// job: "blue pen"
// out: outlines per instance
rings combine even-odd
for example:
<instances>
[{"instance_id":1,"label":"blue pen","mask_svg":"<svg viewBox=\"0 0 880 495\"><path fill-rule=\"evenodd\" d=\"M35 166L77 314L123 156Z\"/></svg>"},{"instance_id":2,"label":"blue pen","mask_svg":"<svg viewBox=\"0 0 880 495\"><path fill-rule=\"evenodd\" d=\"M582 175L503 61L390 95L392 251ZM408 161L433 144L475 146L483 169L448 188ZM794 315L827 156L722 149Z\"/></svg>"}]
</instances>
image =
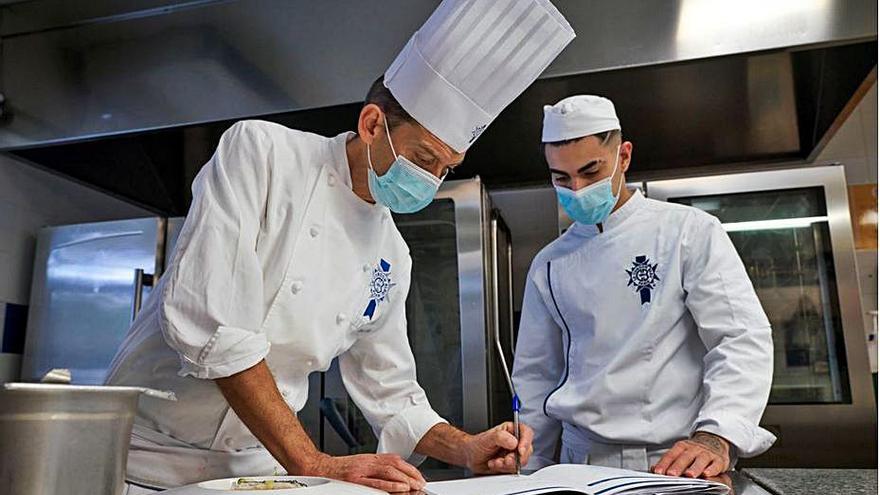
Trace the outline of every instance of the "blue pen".
<instances>
[{"instance_id":1,"label":"blue pen","mask_svg":"<svg viewBox=\"0 0 880 495\"><path fill-rule=\"evenodd\" d=\"M515 451L516 469L516 473L518 476L521 472L521 462L519 450L520 436L520 428L519 415L521 404L518 395L514 394L512 399L513 415L513 420L515 433L515 437L517 441L517 446Z\"/></svg>"}]
</instances>

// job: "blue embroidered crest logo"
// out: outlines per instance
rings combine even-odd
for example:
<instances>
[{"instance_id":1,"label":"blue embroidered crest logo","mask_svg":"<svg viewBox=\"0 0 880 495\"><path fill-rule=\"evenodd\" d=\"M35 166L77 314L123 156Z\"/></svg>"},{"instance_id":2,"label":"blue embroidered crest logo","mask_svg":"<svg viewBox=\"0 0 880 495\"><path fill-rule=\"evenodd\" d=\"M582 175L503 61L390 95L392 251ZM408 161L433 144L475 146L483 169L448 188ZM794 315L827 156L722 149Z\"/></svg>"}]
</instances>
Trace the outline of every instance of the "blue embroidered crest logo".
<instances>
[{"instance_id":1,"label":"blue embroidered crest logo","mask_svg":"<svg viewBox=\"0 0 880 495\"><path fill-rule=\"evenodd\" d=\"M641 255L634 258L631 269L625 271L629 276L629 281L627 286L633 286L640 296L642 305L651 302L652 291L656 288L656 282L661 281L656 272L658 265L656 263L652 265L647 256Z\"/></svg>"},{"instance_id":2,"label":"blue embroidered crest logo","mask_svg":"<svg viewBox=\"0 0 880 495\"><path fill-rule=\"evenodd\" d=\"M373 269L372 277L370 283L370 300L362 316L372 320L379 303L386 300L391 289L396 285L393 281L391 275L391 264L384 259L380 259L378 266Z\"/></svg>"}]
</instances>

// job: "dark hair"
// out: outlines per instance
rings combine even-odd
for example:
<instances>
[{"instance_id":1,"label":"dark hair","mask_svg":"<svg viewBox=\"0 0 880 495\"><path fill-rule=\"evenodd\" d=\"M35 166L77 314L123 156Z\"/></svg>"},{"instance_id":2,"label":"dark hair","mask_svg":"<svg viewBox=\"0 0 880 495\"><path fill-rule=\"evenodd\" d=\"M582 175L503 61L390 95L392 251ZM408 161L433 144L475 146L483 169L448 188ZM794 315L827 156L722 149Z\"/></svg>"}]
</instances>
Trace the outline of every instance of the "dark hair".
<instances>
[{"instance_id":1,"label":"dark hair","mask_svg":"<svg viewBox=\"0 0 880 495\"><path fill-rule=\"evenodd\" d=\"M411 117L396 99L389 89L384 84L384 74L373 82L366 96L364 105L371 104L377 105L384 112L390 128L402 123L416 123L415 119Z\"/></svg>"},{"instance_id":2,"label":"dark hair","mask_svg":"<svg viewBox=\"0 0 880 495\"><path fill-rule=\"evenodd\" d=\"M558 141L541 143L544 145L549 145L555 147L560 147L575 143L589 137L594 137L598 138L602 146L604 146L616 140L616 137L620 136L622 141L622 132L619 130L611 130L596 134Z\"/></svg>"}]
</instances>

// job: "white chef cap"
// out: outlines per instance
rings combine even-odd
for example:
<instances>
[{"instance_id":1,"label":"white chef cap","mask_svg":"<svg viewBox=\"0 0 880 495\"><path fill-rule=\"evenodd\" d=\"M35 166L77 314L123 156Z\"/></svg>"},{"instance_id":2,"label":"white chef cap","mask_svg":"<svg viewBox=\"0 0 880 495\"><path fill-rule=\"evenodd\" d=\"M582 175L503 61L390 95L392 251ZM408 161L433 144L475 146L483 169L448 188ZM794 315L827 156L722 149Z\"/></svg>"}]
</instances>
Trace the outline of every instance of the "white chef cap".
<instances>
[{"instance_id":1,"label":"white chef cap","mask_svg":"<svg viewBox=\"0 0 880 495\"><path fill-rule=\"evenodd\" d=\"M592 95L576 95L564 99L552 106L548 105L544 107L544 117L542 139L544 143L561 141L593 135L608 131L621 129L619 121L613 104L610 100L603 97Z\"/></svg>"},{"instance_id":2,"label":"white chef cap","mask_svg":"<svg viewBox=\"0 0 880 495\"><path fill-rule=\"evenodd\" d=\"M498 114L535 80L575 36L571 26L549 0L443 0L426 22L413 36L385 73L384 83L405 110L417 121L459 153L466 151Z\"/></svg>"}]
</instances>

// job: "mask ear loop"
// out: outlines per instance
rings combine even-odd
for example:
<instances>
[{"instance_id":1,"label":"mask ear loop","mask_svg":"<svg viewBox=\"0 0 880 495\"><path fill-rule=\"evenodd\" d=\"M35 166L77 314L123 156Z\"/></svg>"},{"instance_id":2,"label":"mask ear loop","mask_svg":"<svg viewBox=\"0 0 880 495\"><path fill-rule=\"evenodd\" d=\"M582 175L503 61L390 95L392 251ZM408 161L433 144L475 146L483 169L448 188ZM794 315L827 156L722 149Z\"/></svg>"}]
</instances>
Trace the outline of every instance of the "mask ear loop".
<instances>
[{"instance_id":1,"label":"mask ear loop","mask_svg":"<svg viewBox=\"0 0 880 495\"><path fill-rule=\"evenodd\" d=\"M397 155L390 137L390 132L387 123L387 119L383 113L383 127L385 127L386 133L392 152L396 159ZM367 143L367 156L369 168L371 170L375 173L375 170L372 164L371 157L370 145Z\"/></svg>"},{"instance_id":2,"label":"mask ear loop","mask_svg":"<svg viewBox=\"0 0 880 495\"><path fill-rule=\"evenodd\" d=\"M616 160L614 169L611 176L613 182L613 174L617 171L619 164L619 151L622 145L618 145L616 149ZM617 191L615 195L615 200L618 199L623 187L623 179L621 178L620 184Z\"/></svg>"},{"instance_id":3,"label":"mask ear loop","mask_svg":"<svg viewBox=\"0 0 880 495\"><path fill-rule=\"evenodd\" d=\"M393 143L391 139L390 132L387 121L387 119L383 113L383 121L386 132L387 137L393 154L395 158L395 160L398 156L394 148Z\"/></svg>"}]
</instances>

